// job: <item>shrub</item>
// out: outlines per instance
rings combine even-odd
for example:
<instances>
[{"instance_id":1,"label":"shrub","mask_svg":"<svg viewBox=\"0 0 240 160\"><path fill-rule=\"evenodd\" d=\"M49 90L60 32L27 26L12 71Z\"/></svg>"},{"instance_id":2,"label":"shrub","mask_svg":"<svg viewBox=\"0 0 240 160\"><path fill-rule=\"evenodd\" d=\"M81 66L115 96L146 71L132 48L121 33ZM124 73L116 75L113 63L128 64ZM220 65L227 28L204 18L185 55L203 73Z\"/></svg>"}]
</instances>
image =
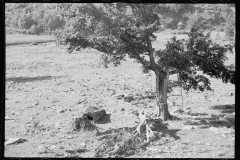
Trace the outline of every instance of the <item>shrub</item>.
<instances>
[{"instance_id":1,"label":"shrub","mask_svg":"<svg viewBox=\"0 0 240 160\"><path fill-rule=\"evenodd\" d=\"M233 40L235 36L235 25L233 21L231 21L231 19L227 21L224 28L224 31L227 37L231 40Z\"/></svg>"},{"instance_id":2,"label":"shrub","mask_svg":"<svg viewBox=\"0 0 240 160\"><path fill-rule=\"evenodd\" d=\"M190 16L188 21L187 24L186 28L187 30L191 30L191 28L195 28L194 27L205 30L210 28L209 23L209 21L196 11L195 13Z\"/></svg>"}]
</instances>

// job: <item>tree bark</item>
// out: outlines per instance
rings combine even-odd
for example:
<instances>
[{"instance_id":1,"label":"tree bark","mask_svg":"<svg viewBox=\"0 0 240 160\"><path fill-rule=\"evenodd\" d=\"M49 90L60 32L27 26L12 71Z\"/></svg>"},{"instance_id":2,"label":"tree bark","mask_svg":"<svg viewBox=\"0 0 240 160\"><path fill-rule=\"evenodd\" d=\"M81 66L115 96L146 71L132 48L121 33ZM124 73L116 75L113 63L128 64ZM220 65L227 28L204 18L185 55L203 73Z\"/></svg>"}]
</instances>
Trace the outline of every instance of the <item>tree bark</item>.
<instances>
[{"instance_id":1,"label":"tree bark","mask_svg":"<svg viewBox=\"0 0 240 160\"><path fill-rule=\"evenodd\" d=\"M164 67L162 71L156 70L155 69L156 79L156 102L157 106L158 116L164 121L168 120L170 118L170 114L168 110L167 99L167 92L169 76L169 71L167 67Z\"/></svg>"}]
</instances>

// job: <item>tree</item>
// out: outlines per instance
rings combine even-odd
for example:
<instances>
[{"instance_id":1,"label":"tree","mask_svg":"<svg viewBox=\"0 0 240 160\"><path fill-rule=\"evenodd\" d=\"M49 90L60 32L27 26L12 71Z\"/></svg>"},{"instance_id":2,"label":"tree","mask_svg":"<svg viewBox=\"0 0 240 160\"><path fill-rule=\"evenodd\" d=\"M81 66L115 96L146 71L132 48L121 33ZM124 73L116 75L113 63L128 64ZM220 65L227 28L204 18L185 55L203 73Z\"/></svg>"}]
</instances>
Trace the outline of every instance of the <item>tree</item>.
<instances>
[{"instance_id":1,"label":"tree","mask_svg":"<svg viewBox=\"0 0 240 160\"><path fill-rule=\"evenodd\" d=\"M65 21L58 16L57 15L57 14L55 10L51 10L51 11L45 13L44 21L45 23L46 29L48 29L50 33L53 31L54 31L59 28L62 28L64 26L65 22Z\"/></svg>"},{"instance_id":2,"label":"tree","mask_svg":"<svg viewBox=\"0 0 240 160\"><path fill-rule=\"evenodd\" d=\"M26 15L21 15L19 19L18 18L18 23L19 29L30 29L31 27L35 22L31 17L32 16Z\"/></svg>"},{"instance_id":3,"label":"tree","mask_svg":"<svg viewBox=\"0 0 240 160\"><path fill-rule=\"evenodd\" d=\"M41 33L45 32L46 33L48 32L49 34L56 29L59 28L63 27L65 22L59 17L56 6L58 4L50 4L44 3L46 4L38 3L21 3L17 4L7 3L5 6L6 26L11 28L26 29L30 29L32 25L36 24L39 29L40 34Z\"/></svg>"},{"instance_id":4,"label":"tree","mask_svg":"<svg viewBox=\"0 0 240 160\"><path fill-rule=\"evenodd\" d=\"M58 5L61 12L67 23L66 28L62 30L61 39L64 39L64 43L69 46L69 51L89 47L93 48L108 55L112 55L115 62L119 62L125 59L126 55L142 64L143 72L146 73L150 71L154 72L156 76L156 99L158 111L158 115L164 120L168 120L170 117L167 104L167 93L169 82L169 76L173 74L178 74L182 82L181 84L185 90L194 89L199 89L200 91L211 90L209 79L203 75L200 74L196 71L203 71L203 73L215 78L222 78L223 82L229 82L234 83L235 71L223 65L226 58L226 52L231 51L232 46L228 45L222 46L213 43L210 39L210 33L204 35L202 30L198 27L202 25L193 26L189 35L189 40L177 40L175 36L167 44L165 49L156 50L152 47L152 43L156 38L153 33L158 30L158 26L160 26L160 18L154 13L155 5L151 4L134 4L118 3L116 4L62 4Z\"/></svg>"},{"instance_id":5,"label":"tree","mask_svg":"<svg viewBox=\"0 0 240 160\"><path fill-rule=\"evenodd\" d=\"M38 31L38 29L36 25L34 24L35 25L31 25L33 26L29 29L30 33L35 34L39 34Z\"/></svg>"}]
</instances>

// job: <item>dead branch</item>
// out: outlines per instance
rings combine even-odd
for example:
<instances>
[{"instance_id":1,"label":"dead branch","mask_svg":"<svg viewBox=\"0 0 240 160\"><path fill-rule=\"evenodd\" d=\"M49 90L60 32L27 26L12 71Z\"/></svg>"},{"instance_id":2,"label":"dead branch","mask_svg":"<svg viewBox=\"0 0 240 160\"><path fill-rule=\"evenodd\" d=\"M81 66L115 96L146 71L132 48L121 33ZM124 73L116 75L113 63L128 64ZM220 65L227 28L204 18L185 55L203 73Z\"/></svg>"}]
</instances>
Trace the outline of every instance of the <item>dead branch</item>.
<instances>
[{"instance_id":1,"label":"dead branch","mask_svg":"<svg viewBox=\"0 0 240 160\"><path fill-rule=\"evenodd\" d=\"M122 152L120 151L125 151L130 145L131 141L133 141L133 139L139 135L141 136L142 134L143 129L145 128L143 128L145 125L146 129L146 133L147 143L151 140L149 140L150 137L149 132L154 135L153 131L151 129L148 124L148 118L149 120L147 113L146 114L143 110L139 115L140 123L137 127L136 129L130 137L121 142L117 142L114 147L114 148L108 150L101 154L102 155L112 155Z\"/></svg>"}]
</instances>

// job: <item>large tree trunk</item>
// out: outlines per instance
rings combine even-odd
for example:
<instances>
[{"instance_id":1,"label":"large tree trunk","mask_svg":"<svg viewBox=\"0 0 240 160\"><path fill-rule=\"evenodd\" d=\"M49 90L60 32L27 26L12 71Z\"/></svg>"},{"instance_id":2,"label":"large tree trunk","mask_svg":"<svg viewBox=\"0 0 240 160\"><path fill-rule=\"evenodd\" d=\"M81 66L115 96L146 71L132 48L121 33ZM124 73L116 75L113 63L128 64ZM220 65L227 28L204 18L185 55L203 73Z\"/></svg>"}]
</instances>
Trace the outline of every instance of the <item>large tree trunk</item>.
<instances>
[{"instance_id":1,"label":"large tree trunk","mask_svg":"<svg viewBox=\"0 0 240 160\"><path fill-rule=\"evenodd\" d=\"M163 72L162 72L158 70L155 71L156 77L156 101L158 113L158 116L164 121L168 120L170 117L169 110L168 112L167 97L167 90L168 86L169 74L168 68L165 68ZM166 73L163 73L164 72Z\"/></svg>"}]
</instances>

